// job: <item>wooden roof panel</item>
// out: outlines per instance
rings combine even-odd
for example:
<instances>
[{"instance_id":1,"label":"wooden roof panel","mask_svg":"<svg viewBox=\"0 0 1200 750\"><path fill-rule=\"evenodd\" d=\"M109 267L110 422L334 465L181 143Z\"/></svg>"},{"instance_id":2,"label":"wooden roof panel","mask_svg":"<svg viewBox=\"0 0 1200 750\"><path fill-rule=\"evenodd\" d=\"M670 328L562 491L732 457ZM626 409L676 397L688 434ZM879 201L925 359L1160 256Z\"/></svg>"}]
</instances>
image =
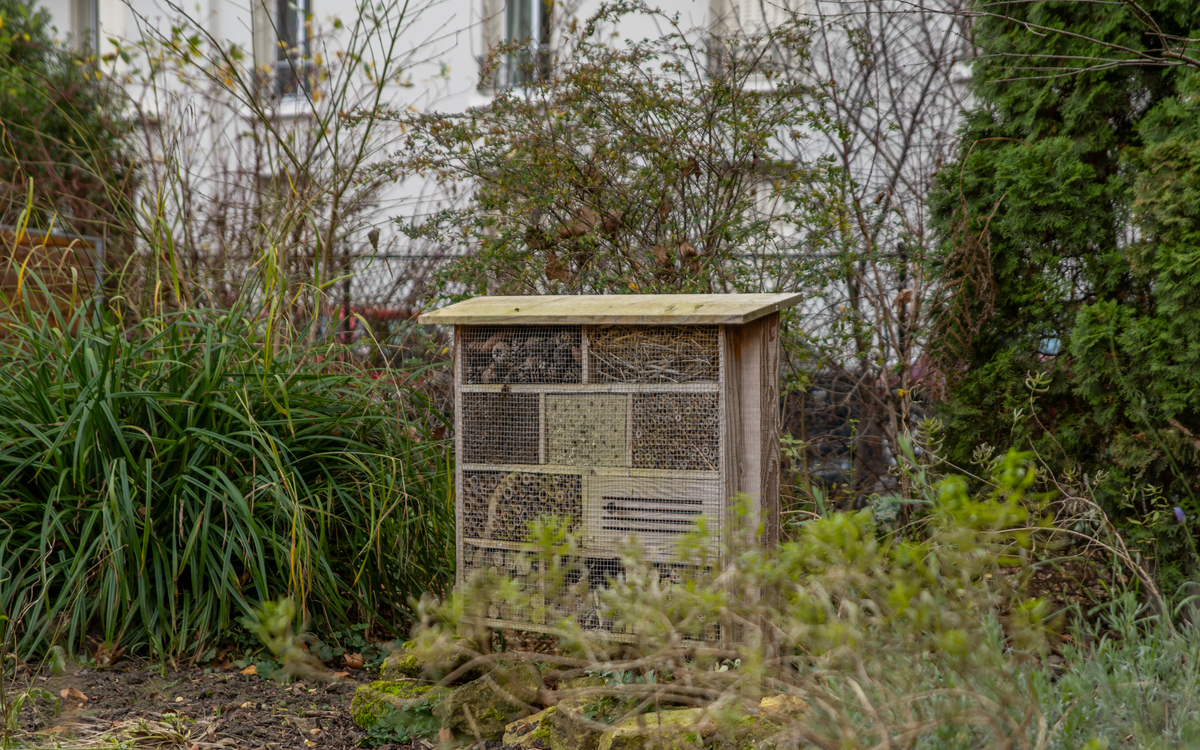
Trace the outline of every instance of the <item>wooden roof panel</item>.
<instances>
[{"instance_id":1,"label":"wooden roof panel","mask_svg":"<svg viewBox=\"0 0 1200 750\"><path fill-rule=\"evenodd\" d=\"M421 324L507 325L524 324L661 325L743 324L798 303L802 295L796 294L662 294L658 295L598 295L490 296L478 297L420 315L418 319Z\"/></svg>"}]
</instances>

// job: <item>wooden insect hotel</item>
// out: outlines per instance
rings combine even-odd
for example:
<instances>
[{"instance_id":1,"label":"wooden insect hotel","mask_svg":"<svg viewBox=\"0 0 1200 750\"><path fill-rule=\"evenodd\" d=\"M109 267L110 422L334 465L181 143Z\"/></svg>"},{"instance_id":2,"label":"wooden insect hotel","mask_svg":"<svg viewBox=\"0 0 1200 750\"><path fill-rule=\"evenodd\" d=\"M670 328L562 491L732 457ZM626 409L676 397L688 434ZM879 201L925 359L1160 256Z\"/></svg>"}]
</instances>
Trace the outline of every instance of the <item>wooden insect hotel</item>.
<instances>
[{"instance_id":1,"label":"wooden insect hotel","mask_svg":"<svg viewBox=\"0 0 1200 750\"><path fill-rule=\"evenodd\" d=\"M725 526L727 509L743 494L764 517L767 544L778 539L779 474L779 310L799 301L798 294L736 295L507 296L475 298L420 316L420 323L454 325L458 582L482 568L516 576L530 521L549 515L569 519L581 546L586 575L597 587L619 572L618 547L634 536L652 562L669 573L678 541L702 515L715 539ZM492 627L539 629L529 614L496 603L488 615ZM595 601L578 601L572 608L584 626L605 627Z\"/></svg>"}]
</instances>

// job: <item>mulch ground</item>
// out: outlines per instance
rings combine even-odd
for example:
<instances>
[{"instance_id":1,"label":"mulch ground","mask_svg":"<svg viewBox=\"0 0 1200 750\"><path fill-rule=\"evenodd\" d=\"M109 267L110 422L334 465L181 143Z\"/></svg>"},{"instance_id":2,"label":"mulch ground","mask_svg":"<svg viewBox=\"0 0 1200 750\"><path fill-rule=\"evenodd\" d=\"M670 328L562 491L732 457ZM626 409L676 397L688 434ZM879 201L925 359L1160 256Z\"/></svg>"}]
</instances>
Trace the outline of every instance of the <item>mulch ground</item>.
<instances>
[{"instance_id":1,"label":"mulch ground","mask_svg":"<svg viewBox=\"0 0 1200 750\"><path fill-rule=\"evenodd\" d=\"M185 750L287 748L348 750L359 747L362 733L350 720L349 705L357 686L378 677L362 671L352 672L342 683L298 682L283 684L255 675L245 675L234 669L218 671L201 669L165 672L144 664L121 662L104 670L70 669L58 675L37 674L9 685L9 698L27 691L36 691L19 714L19 731L10 739L14 747L112 747L113 741L135 747L180 748ZM417 742L413 750L433 749L434 743ZM58 696L60 706L56 716L54 701L47 696Z\"/></svg>"}]
</instances>

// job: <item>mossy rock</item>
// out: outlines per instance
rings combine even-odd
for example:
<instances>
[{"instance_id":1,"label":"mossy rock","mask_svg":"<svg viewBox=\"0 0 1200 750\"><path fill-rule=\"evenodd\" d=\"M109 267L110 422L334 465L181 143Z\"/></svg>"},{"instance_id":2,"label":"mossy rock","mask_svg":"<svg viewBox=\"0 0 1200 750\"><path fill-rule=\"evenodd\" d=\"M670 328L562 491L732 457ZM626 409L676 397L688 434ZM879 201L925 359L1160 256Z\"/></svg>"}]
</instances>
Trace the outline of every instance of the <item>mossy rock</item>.
<instances>
[{"instance_id":1,"label":"mossy rock","mask_svg":"<svg viewBox=\"0 0 1200 750\"><path fill-rule=\"evenodd\" d=\"M598 750L686 750L703 747L705 738L715 732L716 726L705 709L671 709L635 716L616 725L599 736Z\"/></svg>"},{"instance_id":2,"label":"mossy rock","mask_svg":"<svg viewBox=\"0 0 1200 750\"><path fill-rule=\"evenodd\" d=\"M385 658L381 670L381 675L386 680L423 679L438 681L469 661L469 657L463 654L449 653L443 657L414 650L413 643L409 640ZM463 676L468 680L478 678L478 672ZM468 647L472 644L464 639L458 639L461 644Z\"/></svg>"},{"instance_id":3,"label":"mossy rock","mask_svg":"<svg viewBox=\"0 0 1200 750\"><path fill-rule=\"evenodd\" d=\"M350 710L352 721L360 728L366 730L381 724L387 724L396 728L412 727L416 729L426 729L434 725L432 709L435 702L449 692L449 688L435 687L412 680L378 681L358 687L351 702Z\"/></svg>"},{"instance_id":4,"label":"mossy rock","mask_svg":"<svg viewBox=\"0 0 1200 750\"><path fill-rule=\"evenodd\" d=\"M543 749L558 750L554 742L553 733L552 717L556 711L556 707L549 707L538 713L517 720L506 725L502 741L505 746L543 750Z\"/></svg>"},{"instance_id":5,"label":"mossy rock","mask_svg":"<svg viewBox=\"0 0 1200 750\"><path fill-rule=\"evenodd\" d=\"M532 665L520 665L496 670L449 692L439 699L434 708L434 714L444 727L451 729L457 736L474 737L475 731L466 717L464 707L470 712L482 740L502 740L506 725L528 713L527 705L536 701L541 682L540 673Z\"/></svg>"}]
</instances>

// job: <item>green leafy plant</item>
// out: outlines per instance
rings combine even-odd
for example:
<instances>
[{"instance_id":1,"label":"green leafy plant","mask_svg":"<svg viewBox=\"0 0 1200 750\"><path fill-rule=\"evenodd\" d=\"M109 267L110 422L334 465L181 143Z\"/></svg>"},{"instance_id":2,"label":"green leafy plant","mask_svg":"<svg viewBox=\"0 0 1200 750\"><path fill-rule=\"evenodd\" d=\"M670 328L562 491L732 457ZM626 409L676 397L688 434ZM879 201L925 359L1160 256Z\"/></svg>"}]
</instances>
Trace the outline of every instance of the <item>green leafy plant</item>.
<instances>
[{"instance_id":1,"label":"green leafy plant","mask_svg":"<svg viewBox=\"0 0 1200 750\"><path fill-rule=\"evenodd\" d=\"M999 744L1012 743L1042 709L1026 697L1028 676L1048 643L1044 604L1023 594L1022 581L1044 500L1030 491L1038 481L1029 454L1009 453L997 462L987 493L973 496L963 477L912 477L926 498L920 533L903 538L880 529L870 512L833 513L801 523L793 539L772 550L756 544L759 520L735 511L717 540L703 524L680 545L678 566L668 575L632 546L621 555L620 571L603 581L591 580L566 525L550 518L533 524L524 566L512 579L482 570L442 604L423 604L423 628L414 642L432 653L454 646L472 658L458 672L497 662L539 661L538 655L507 652L498 655L478 653L452 636L477 627L495 601L526 613L555 636L564 653L543 668L545 682L560 686L547 701L585 726L617 724L646 712L690 707L703 710L689 720L712 723L722 741L737 746L754 738L783 745L799 742L829 748L932 741L946 727L961 727L967 736ZM761 722L743 720L766 697L783 695L797 712ZM578 602L599 601L599 615L613 632L596 631ZM612 675L601 684L581 685L570 680L584 673Z\"/></svg>"},{"instance_id":2,"label":"green leafy plant","mask_svg":"<svg viewBox=\"0 0 1200 750\"><path fill-rule=\"evenodd\" d=\"M394 706L384 714L379 722L371 726L360 741L363 746L376 747L392 743L406 743L414 739L438 737L440 722L433 716L433 703L428 700L410 700L401 705Z\"/></svg>"},{"instance_id":3,"label":"green leafy plant","mask_svg":"<svg viewBox=\"0 0 1200 750\"><path fill-rule=\"evenodd\" d=\"M3 0L0 4L0 142L0 225L12 225L26 207L27 191L32 191L39 224L44 227L52 223L69 232L104 237L108 240L108 258L116 269L129 249L121 240L129 236L128 226L122 226L132 214L132 198L139 176L134 125L125 106L126 98L117 81L100 74L97 51L56 39L48 10L29 0Z\"/></svg>"}]
</instances>

